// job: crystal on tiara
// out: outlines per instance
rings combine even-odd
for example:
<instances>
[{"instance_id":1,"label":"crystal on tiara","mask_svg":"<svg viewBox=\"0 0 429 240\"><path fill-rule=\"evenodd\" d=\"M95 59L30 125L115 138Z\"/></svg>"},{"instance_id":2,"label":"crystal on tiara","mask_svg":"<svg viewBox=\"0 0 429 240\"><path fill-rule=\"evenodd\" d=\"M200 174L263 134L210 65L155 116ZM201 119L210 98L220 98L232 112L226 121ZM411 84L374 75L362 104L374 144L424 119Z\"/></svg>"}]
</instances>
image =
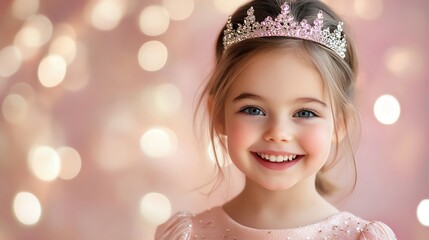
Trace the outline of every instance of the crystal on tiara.
<instances>
[{"instance_id":1,"label":"crystal on tiara","mask_svg":"<svg viewBox=\"0 0 429 240\"><path fill-rule=\"evenodd\" d=\"M290 6L285 2L281 7L281 12L274 20L269 16L263 21L259 23L256 20L253 7L249 8L243 24L238 24L237 29L234 29L231 19L231 15L228 19L224 33L223 41L224 49L225 50L232 45L247 39L257 38L261 37L280 36L309 40L324 45L337 53L341 58L345 58L346 46L345 36L342 32L342 28L343 22L339 22L336 29L332 32L327 28L322 29L323 25L323 14L320 10L316 18L311 26L305 19L300 22L295 21L294 18L290 12Z\"/></svg>"}]
</instances>

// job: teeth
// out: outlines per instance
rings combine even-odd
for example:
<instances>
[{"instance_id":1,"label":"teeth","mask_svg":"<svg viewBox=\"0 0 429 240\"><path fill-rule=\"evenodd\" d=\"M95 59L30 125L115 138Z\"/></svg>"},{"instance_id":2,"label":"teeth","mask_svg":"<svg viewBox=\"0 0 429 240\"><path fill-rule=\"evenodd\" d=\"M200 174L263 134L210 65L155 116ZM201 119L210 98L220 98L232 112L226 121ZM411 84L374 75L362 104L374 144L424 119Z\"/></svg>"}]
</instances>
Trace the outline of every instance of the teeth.
<instances>
[{"instance_id":1,"label":"teeth","mask_svg":"<svg viewBox=\"0 0 429 240\"><path fill-rule=\"evenodd\" d=\"M280 155L276 156L276 155L267 154L263 153L257 153L257 155L264 159L265 159L271 162L278 162L291 161L295 159L296 159L297 155L293 154L289 155L283 155L285 156Z\"/></svg>"}]
</instances>

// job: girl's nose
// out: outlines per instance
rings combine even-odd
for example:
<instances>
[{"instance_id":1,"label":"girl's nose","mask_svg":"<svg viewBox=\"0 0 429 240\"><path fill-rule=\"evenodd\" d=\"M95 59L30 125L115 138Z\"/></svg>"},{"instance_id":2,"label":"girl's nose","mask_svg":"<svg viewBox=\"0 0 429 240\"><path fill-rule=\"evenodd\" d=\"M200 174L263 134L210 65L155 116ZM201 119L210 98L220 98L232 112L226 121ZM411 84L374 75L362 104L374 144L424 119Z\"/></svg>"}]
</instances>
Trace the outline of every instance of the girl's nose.
<instances>
[{"instance_id":1,"label":"girl's nose","mask_svg":"<svg viewBox=\"0 0 429 240\"><path fill-rule=\"evenodd\" d=\"M266 141L273 142L290 142L293 138L293 131L291 125L292 124L287 121L278 119L280 120L274 120L270 122L268 127L264 134L264 138Z\"/></svg>"}]
</instances>

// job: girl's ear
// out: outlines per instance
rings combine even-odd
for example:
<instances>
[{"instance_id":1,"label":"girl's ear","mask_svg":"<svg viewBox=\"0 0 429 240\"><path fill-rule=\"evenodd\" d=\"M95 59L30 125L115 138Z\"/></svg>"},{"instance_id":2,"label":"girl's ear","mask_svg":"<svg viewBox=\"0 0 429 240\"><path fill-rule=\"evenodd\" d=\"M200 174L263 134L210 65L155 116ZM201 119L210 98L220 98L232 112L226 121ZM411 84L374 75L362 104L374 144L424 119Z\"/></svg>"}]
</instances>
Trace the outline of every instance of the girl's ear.
<instances>
[{"instance_id":1,"label":"girl's ear","mask_svg":"<svg viewBox=\"0 0 429 240\"><path fill-rule=\"evenodd\" d=\"M213 126L217 133L218 133L221 135L226 135L226 133L224 121L224 116L223 111L215 111L213 100L213 98L210 94L209 98L208 96L207 105L209 113L209 116L212 120Z\"/></svg>"}]
</instances>

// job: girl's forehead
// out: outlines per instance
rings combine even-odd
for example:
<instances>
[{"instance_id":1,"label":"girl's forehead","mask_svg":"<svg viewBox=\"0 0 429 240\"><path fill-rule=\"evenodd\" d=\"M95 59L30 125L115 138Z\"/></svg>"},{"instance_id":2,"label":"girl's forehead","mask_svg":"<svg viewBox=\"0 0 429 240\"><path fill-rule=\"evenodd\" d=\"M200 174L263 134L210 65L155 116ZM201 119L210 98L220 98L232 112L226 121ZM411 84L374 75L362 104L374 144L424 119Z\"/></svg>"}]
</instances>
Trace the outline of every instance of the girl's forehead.
<instances>
[{"instance_id":1,"label":"girl's forehead","mask_svg":"<svg viewBox=\"0 0 429 240\"><path fill-rule=\"evenodd\" d=\"M285 98L318 97L317 98L326 100L327 95L323 79L319 71L306 54L298 50L293 50L286 49L261 53L254 56L243 67L239 75L233 82L229 91L230 95L237 95L246 92L263 95L274 99L285 100Z\"/></svg>"},{"instance_id":2,"label":"girl's forehead","mask_svg":"<svg viewBox=\"0 0 429 240\"><path fill-rule=\"evenodd\" d=\"M301 63L299 64L304 65L310 68L314 68L317 70L311 60L307 52L300 47L291 47L287 48L275 48L255 53L251 56L247 62L243 65L243 69L248 70L246 71L259 70L263 71L265 67L267 71L272 70L272 68L266 68L272 66L276 66L276 64L282 64L288 62Z\"/></svg>"}]
</instances>

